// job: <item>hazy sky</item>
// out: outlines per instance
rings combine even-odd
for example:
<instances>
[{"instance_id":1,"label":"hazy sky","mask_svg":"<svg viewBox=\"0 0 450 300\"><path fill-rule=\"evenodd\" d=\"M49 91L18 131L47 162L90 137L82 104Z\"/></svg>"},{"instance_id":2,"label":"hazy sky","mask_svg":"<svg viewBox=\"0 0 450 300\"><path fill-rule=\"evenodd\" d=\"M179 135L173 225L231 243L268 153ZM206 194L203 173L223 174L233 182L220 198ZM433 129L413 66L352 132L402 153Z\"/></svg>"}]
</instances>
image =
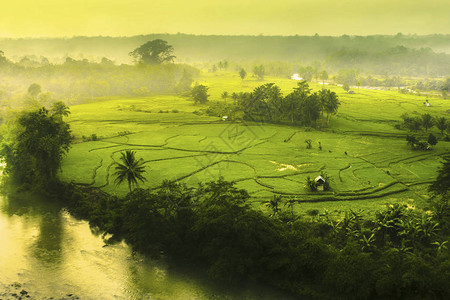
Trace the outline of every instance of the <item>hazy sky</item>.
<instances>
[{"instance_id":1,"label":"hazy sky","mask_svg":"<svg viewBox=\"0 0 450 300\"><path fill-rule=\"evenodd\" d=\"M0 37L61 36L86 35L103 35L120 36L153 33L230 34L273 35L311 35L317 33L321 35L337 35L348 34L353 35L411 33L423 34L440 33L450 34L450 0L280 0L4 0L0 5Z\"/></svg>"}]
</instances>

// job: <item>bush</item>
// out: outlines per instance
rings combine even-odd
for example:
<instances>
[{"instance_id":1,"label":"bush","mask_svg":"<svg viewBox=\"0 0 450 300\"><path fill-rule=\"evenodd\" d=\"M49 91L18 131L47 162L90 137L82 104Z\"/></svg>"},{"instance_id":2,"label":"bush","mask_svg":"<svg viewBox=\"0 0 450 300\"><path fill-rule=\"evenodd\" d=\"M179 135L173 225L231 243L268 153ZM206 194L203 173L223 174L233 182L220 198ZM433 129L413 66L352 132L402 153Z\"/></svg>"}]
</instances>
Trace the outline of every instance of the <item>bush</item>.
<instances>
[{"instance_id":1,"label":"bush","mask_svg":"<svg viewBox=\"0 0 450 300\"><path fill-rule=\"evenodd\" d=\"M430 146L435 146L438 142L436 137L432 134L430 133L427 140L428 144L432 145Z\"/></svg>"}]
</instances>

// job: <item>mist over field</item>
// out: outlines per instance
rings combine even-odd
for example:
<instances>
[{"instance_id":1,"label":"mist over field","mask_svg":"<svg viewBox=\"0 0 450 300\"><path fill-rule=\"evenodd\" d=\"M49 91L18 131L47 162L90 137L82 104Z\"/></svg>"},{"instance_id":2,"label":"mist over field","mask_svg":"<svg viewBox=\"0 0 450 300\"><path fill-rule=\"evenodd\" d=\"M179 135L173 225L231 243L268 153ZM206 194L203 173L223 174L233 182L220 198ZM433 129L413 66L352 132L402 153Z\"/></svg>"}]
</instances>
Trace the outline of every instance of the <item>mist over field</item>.
<instances>
[{"instance_id":1,"label":"mist over field","mask_svg":"<svg viewBox=\"0 0 450 300\"><path fill-rule=\"evenodd\" d=\"M176 61L192 63L199 62L210 62L218 60L252 61L265 60L306 63L316 61L323 61L328 60L332 64L337 60L343 59L352 60L353 64L362 67L369 61L388 59L405 59L412 63L417 56L439 57L450 54L450 35L427 35L423 36L398 34L392 35L372 35L366 36L342 35L338 37L332 36L250 36L167 34L150 34L127 37L91 37L83 36L68 38L0 38L0 47L11 60L19 61L23 56L31 55L47 57L52 61L61 63L68 56L78 59L82 58L97 61L104 57L114 60L117 64L133 62L128 52L149 40L160 39L168 41L175 49ZM445 67L449 68L447 60Z\"/></svg>"}]
</instances>

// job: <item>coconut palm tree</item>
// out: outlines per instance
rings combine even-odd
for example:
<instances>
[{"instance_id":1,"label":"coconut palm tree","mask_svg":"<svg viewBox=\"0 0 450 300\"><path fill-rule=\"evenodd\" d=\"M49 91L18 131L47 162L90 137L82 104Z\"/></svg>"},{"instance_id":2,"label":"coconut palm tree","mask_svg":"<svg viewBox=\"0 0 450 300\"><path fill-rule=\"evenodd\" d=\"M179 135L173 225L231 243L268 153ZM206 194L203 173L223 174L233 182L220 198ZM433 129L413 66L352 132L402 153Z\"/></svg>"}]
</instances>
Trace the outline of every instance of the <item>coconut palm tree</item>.
<instances>
[{"instance_id":1,"label":"coconut palm tree","mask_svg":"<svg viewBox=\"0 0 450 300\"><path fill-rule=\"evenodd\" d=\"M329 123L330 115L336 113L340 104L337 94L328 89L326 90L322 90L320 96L322 104L322 108L327 114L327 123Z\"/></svg>"},{"instance_id":2,"label":"coconut palm tree","mask_svg":"<svg viewBox=\"0 0 450 300\"><path fill-rule=\"evenodd\" d=\"M53 114L54 115L58 116L61 118L64 116L68 116L70 113L69 107L66 106L64 102L60 101L53 103L51 110Z\"/></svg>"},{"instance_id":3,"label":"coconut palm tree","mask_svg":"<svg viewBox=\"0 0 450 300\"><path fill-rule=\"evenodd\" d=\"M128 150L121 153L121 158L120 156L121 163L116 162L115 172L114 174L116 177L115 184L120 185L125 179L128 183L130 193L132 190L132 186L138 185L138 180L143 182L147 179L142 175L145 171L145 163L142 158L137 160L135 156L135 151Z\"/></svg>"},{"instance_id":4,"label":"coconut palm tree","mask_svg":"<svg viewBox=\"0 0 450 300\"><path fill-rule=\"evenodd\" d=\"M440 117L436 119L435 122L436 127L440 130L442 136L444 134L442 133L446 130L447 126L447 119L444 117Z\"/></svg>"},{"instance_id":5,"label":"coconut palm tree","mask_svg":"<svg viewBox=\"0 0 450 300\"><path fill-rule=\"evenodd\" d=\"M422 126L424 127L426 132L430 128L434 126L433 117L428 113L424 113L426 114L421 115Z\"/></svg>"},{"instance_id":6,"label":"coconut palm tree","mask_svg":"<svg viewBox=\"0 0 450 300\"><path fill-rule=\"evenodd\" d=\"M265 205L273 212L269 215L272 217L276 216L280 210L280 208L279 206L282 200L282 196L280 195L273 195L273 197L271 200L265 201Z\"/></svg>"}]
</instances>

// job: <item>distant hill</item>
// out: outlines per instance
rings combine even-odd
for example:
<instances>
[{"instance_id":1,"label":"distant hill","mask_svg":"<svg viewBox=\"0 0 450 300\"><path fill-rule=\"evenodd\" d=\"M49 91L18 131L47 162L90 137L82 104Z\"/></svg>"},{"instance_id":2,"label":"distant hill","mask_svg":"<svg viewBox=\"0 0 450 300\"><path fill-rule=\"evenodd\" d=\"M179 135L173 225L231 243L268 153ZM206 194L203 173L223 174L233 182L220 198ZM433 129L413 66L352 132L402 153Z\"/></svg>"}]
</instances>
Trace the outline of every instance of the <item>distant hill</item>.
<instances>
[{"instance_id":1,"label":"distant hill","mask_svg":"<svg viewBox=\"0 0 450 300\"><path fill-rule=\"evenodd\" d=\"M119 63L127 63L131 61L128 53L138 46L147 41L159 38L166 40L174 46L178 60L186 62L205 62L225 59L234 60L274 60L306 62L316 60L323 60L333 53L344 50L373 53L381 53L395 47L402 46L412 49L428 48L437 53L445 53L450 54L450 35L430 35L426 36L404 35L386 36L382 35L366 36L342 36L338 37L324 36L226 36L174 34L151 34L127 37L87 37L57 38L22 38L18 39L0 38L0 49L4 51L6 56L14 60L26 55L44 56L53 59L69 56L76 58L100 58L105 56L114 60Z\"/></svg>"},{"instance_id":2,"label":"distant hill","mask_svg":"<svg viewBox=\"0 0 450 300\"><path fill-rule=\"evenodd\" d=\"M91 61L100 61L102 57L107 57L119 64L132 62L128 53L148 40L163 39L175 47L176 62L189 63L200 62L215 63L224 60L240 63L244 62L265 63L272 61L282 61L295 65L306 65L318 61L331 72L341 69L355 69L375 74L444 77L450 75L450 35L432 35L422 36L397 34L393 36L380 35L364 36L276 36L229 36L173 34L152 34L128 37L101 37L43 38L0 39L0 50L4 51L6 57L14 61L18 61L25 56L40 62L43 56L56 63L63 63L68 56L75 59L87 59Z\"/></svg>"}]
</instances>

